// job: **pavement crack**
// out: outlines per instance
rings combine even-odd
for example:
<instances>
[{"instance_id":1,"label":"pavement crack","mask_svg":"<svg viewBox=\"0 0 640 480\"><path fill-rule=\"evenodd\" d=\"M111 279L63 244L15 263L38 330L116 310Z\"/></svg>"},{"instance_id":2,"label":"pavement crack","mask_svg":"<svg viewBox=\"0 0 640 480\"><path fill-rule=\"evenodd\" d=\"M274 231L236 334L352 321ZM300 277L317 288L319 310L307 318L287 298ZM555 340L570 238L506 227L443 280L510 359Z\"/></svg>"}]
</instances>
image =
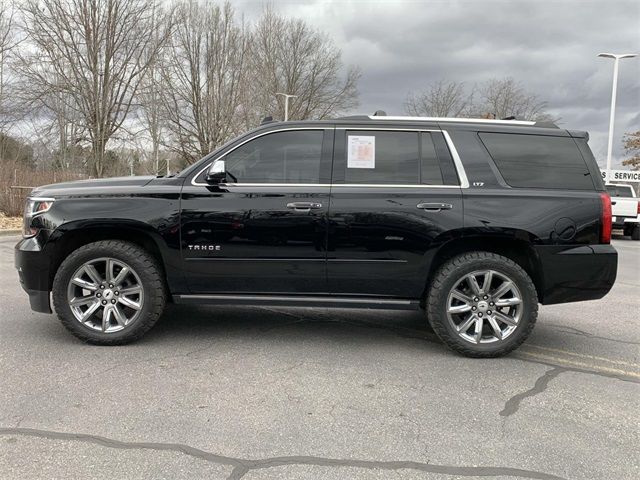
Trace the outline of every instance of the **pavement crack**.
<instances>
[{"instance_id":1,"label":"pavement crack","mask_svg":"<svg viewBox=\"0 0 640 480\"><path fill-rule=\"evenodd\" d=\"M556 368L560 368L564 371L573 372L619 380L625 382L640 384L638 380L632 377L627 376L623 371L618 372L602 371L598 370L565 365L560 365L550 360L534 359L526 357L527 353L516 351L511 357L519 361L547 366Z\"/></svg>"},{"instance_id":2,"label":"pavement crack","mask_svg":"<svg viewBox=\"0 0 640 480\"><path fill-rule=\"evenodd\" d=\"M573 327L558 325L560 326L552 325L548 325L549 328L553 328L559 330L564 333L582 336L589 338L602 340L617 343L633 345L640 345L640 342L629 340L616 339L608 337L598 335L582 330Z\"/></svg>"},{"instance_id":3,"label":"pavement crack","mask_svg":"<svg viewBox=\"0 0 640 480\"><path fill-rule=\"evenodd\" d=\"M537 379L533 387L523 392L517 394L508 399L503 409L500 413L500 416L508 417L516 413L519 408L521 403L524 399L529 398L544 392L547 388L550 382L560 374L568 370L563 367L555 367L549 370L548 370Z\"/></svg>"},{"instance_id":4,"label":"pavement crack","mask_svg":"<svg viewBox=\"0 0 640 480\"><path fill-rule=\"evenodd\" d=\"M53 440L76 441L95 444L110 448L129 450L141 450L170 451L187 455L208 462L233 467L227 480L239 480L250 471L259 470L283 466L302 465L325 467L336 467L387 470L393 471L402 470L414 470L427 473L435 473L463 477L481 476L490 477L508 476L544 480L566 480L562 477L538 471L502 466L454 466L433 464L426 462L408 461L385 461L350 459L342 459L314 456L283 456L258 459L248 459L226 456L199 449L185 444L153 442L127 442L96 435L80 433L71 433L29 428L0 428L0 435L26 436Z\"/></svg>"}]
</instances>

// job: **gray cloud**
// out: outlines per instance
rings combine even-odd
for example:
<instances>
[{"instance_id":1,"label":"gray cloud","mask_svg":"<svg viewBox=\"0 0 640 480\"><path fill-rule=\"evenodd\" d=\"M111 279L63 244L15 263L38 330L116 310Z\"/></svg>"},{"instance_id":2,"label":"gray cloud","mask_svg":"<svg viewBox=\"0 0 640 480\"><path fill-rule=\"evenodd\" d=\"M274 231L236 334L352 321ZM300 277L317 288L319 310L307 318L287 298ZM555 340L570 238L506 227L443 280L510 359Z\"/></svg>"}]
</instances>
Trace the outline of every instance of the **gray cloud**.
<instances>
[{"instance_id":1,"label":"gray cloud","mask_svg":"<svg viewBox=\"0 0 640 480\"><path fill-rule=\"evenodd\" d=\"M605 162L613 64L611 60L596 57L599 52L640 53L640 4L637 0L603 1L553 0L435 1L348 0L336 1L311 0L307 1L278 1L272 5L284 15L302 18L328 34L342 50L345 63L357 65L362 69L359 112L368 113L380 108L390 113L401 113L408 92L424 89L430 83L442 78L475 84L491 78L511 76L522 82L526 88L548 102L551 113L562 118L562 127L590 131L592 149L601 165ZM640 129L640 59L621 60L614 140L614 163L618 164L623 156L622 133ZM233 3L250 21L255 19L265 3L261 1L241 0Z\"/></svg>"}]
</instances>

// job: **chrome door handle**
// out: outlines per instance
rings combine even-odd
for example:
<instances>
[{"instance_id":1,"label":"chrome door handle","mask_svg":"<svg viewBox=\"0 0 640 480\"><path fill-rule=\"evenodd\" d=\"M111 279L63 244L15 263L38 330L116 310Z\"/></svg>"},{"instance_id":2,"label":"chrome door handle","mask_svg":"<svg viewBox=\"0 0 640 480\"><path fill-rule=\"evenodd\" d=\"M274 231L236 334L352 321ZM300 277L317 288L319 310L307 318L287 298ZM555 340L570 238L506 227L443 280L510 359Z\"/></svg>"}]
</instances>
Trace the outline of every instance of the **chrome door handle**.
<instances>
[{"instance_id":1,"label":"chrome door handle","mask_svg":"<svg viewBox=\"0 0 640 480\"><path fill-rule=\"evenodd\" d=\"M312 209L318 209L322 208L322 204L320 203L308 202L293 202L287 204L287 208L296 210L297 211L309 211Z\"/></svg>"},{"instance_id":2,"label":"chrome door handle","mask_svg":"<svg viewBox=\"0 0 640 480\"><path fill-rule=\"evenodd\" d=\"M438 212L444 210L449 210L453 208L452 204L440 203L420 203L416 205L417 208L422 209L428 211Z\"/></svg>"}]
</instances>

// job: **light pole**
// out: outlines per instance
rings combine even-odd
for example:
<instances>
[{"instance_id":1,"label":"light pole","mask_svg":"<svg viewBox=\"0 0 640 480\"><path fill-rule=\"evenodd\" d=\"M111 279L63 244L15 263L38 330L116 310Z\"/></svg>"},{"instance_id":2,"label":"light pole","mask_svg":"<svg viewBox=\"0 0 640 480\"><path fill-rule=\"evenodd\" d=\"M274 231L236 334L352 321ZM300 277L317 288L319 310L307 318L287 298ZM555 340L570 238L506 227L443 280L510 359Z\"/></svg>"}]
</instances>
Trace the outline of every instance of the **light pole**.
<instances>
[{"instance_id":1,"label":"light pole","mask_svg":"<svg viewBox=\"0 0 640 480\"><path fill-rule=\"evenodd\" d=\"M607 158L606 169L607 175L606 180L606 184L610 184L610 175L612 151L615 110L617 90L619 59L636 57L638 54L623 54L601 53L597 57L614 58L613 84L612 91L609 128L609 133L607 153Z\"/></svg>"},{"instance_id":2,"label":"light pole","mask_svg":"<svg viewBox=\"0 0 640 480\"><path fill-rule=\"evenodd\" d=\"M299 96L290 94L282 93L276 93L276 95L279 95L284 96L285 100L285 110L284 121L288 121L288 114L289 98L296 98Z\"/></svg>"}]
</instances>

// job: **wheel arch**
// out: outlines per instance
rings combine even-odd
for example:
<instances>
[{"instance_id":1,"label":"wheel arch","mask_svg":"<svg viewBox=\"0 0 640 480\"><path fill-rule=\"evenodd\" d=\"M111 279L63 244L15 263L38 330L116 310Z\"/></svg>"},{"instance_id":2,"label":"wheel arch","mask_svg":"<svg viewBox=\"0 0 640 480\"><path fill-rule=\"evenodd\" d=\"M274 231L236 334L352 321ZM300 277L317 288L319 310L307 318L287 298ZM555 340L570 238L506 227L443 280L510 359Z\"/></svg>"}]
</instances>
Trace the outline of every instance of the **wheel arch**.
<instances>
[{"instance_id":1,"label":"wheel arch","mask_svg":"<svg viewBox=\"0 0 640 480\"><path fill-rule=\"evenodd\" d=\"M437 271L446 261L460 254L472 251L485 251L501 255L512 260L525 270L532 280L537 292L540 302L543 289L543 277L541 263L530 241L513 236L478 234L468 234L456 237L442 244L435 253L429 266L425 285L425 289L421 298L422 302Z\"/></svg>"},{"instance_id":2,"label":"wheel arch","mask_svg":"<svg viewBox=\"0 0 640 480\"><path fill-rule=\"evenodd\" d=\"M49 274L49 285L53 285L53 280L62 262L74 251L83 246L94 242L106 240L119 240L134 243L149 252L157 261L158 265L161 270L166 284L168 280L165 265L165 259L162 252L162 247L166 248L164 240L145 223L128 220L115 223L110 219L108 226L100 222L93 222L81 221L68 223L55 230L49 238L47 243L51 246L52 250Z\"/></svg>"}]
</instances>

